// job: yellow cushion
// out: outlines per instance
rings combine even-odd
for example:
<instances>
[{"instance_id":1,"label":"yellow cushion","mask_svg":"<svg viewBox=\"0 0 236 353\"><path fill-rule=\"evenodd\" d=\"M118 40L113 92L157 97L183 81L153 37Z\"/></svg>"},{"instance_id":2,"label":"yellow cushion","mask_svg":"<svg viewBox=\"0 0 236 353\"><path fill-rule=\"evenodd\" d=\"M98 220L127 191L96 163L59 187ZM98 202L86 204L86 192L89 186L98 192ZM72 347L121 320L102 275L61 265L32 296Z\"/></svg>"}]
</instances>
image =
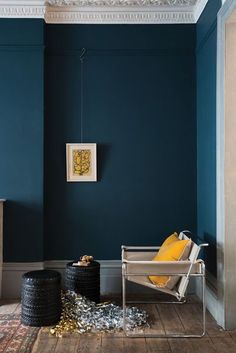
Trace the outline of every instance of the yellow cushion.
<instances>
[{"instance_id":1,"label":"yellow cushion","mask_svg":"<svg viewBox=\"0 0 236 353\"><path fill-rule=\"evenodd\" d=\"M174 233L167 237L163 243L162 243L161 247L158 252L156 256L152 259L154 260L157 255L162 253L166 248L168 246L174 242L178 240L178 235L175 231Z\"/></svg>"},{"instance_id":2,"label":"yellow cushion","mask_svg":"<svg viewBox=\"0 0 236 353\"><path fill-rule=\"evenodd\" d=\"M153 261L172 261L187 260L188 256L190 252L191 244L191 240L181 240L177 239L171 242L166 245L166 242L163 243L164 247L161 246L161 248L157 254L153 259ZM172 289L177 282L179 278L176 276L149 276L149 278L153 284L154 284L159 287L166 287L166 286L170 289ZM168 240L169 238L165 239ZM172 239L173 240L173 236Z\"/></svg>"}]
</instances>

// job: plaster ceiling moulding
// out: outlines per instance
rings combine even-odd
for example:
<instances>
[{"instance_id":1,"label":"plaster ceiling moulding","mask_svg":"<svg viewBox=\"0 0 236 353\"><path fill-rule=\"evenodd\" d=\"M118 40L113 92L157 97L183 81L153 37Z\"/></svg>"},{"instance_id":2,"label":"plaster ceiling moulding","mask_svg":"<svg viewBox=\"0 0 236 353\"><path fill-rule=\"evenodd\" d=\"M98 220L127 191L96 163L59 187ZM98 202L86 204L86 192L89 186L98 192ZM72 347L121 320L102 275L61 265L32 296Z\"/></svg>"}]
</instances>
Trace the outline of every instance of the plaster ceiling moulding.
<instances>
[{"instance_id":1,"label":"plaster ceiling moulding","mask_svg":"<svg viewBox=\"0 0 236 353\"><path fill-rule=\"evenodd\" d=\"M82 23L92 23L108 23L112 24L121 23L153 24L184 23L196 23L208 0L24 0L0 0L0 17L11 18L44 18L47 23Z\"/></svg>"},{"instance_id":2,"label":"plaster ceiling moulding","mask_svg":"<svg viewBox=\"0 0 236 353\"><path fill-rule=\"evenodd\" d=\"M156 11L152 7L152 11L148 10L138 11L133 9L129 7L126 8L126 11L122 11L117 9L112 9L108 8L100 9L96 11L91 11L91 8L86 7L78 11L66 10L62 12L57 10L55 11L46 11L45 18L46 23L63 23L96 24L161 24L165 24L190 23L194 23L194 17L192 13L182 13L176 14L176 12L168 12L168 13Z\"/></svg>"},{"instance_id":3,"label":"plaster ceiling moulding","mask_svg":"<svg viewBox=\"0 0 236 353\"><path fill-rule=\"evenodd\" d=\"M194 7L199 0L47 0L48 5L44 20L48 23L93 23L97 24L101 23L106 24L136 24L162 24L191 23L195 23L194 11Z\"/></svg>"},{"instance_id":4,"label":"plaster ceiling moulding","mask_svg":"<svg viewBox=\"0 0 236 353\"><path fill-rule=\"evenodd\" d=\"M167 7L171 6L177 7L179 6L184 7L195 6L198 0L46 0L46 4L50 6L150 6Z\"/></svg>"},{"instance_id":5,"label":"plaster ceiling moulding","mask_svg":"<svg viewBox=\"0 0 236 353\"><path fill-rule=\"evenodd\" d=\"M45 10L45 1L43 0L0 0L0 18L44 18Z\"/></svg>"}]
</instances>

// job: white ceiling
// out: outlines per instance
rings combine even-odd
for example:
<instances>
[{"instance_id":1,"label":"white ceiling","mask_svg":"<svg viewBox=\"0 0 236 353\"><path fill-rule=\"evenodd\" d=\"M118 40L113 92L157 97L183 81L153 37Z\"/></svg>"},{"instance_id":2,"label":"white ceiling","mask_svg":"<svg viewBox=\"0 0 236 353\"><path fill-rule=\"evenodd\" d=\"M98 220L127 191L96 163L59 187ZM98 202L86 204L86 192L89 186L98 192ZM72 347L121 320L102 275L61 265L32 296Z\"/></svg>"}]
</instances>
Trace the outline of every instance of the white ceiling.
<instances>
[{"instance_id":1,"label":"white ceiling","mask_svg":"<svg viewBox=\"0 0 236 353\"><path fill-rule=\"evenodd\" d=\"M118 23L147 23L151 24L186 23L196 23L205 7L208 0L24 0L0 0L0 17L15 18L44 18L47 23L109 23L113 24Z\"/></svg>"}]
</instances>

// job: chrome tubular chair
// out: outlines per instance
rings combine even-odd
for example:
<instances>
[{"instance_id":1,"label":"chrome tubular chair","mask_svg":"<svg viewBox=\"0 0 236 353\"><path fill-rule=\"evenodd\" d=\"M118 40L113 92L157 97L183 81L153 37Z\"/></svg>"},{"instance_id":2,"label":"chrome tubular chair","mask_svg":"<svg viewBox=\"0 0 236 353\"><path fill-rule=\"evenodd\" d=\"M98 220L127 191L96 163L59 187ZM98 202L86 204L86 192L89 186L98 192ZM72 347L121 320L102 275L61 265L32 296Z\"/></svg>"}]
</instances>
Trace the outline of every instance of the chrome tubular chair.
<instances>
[{"instance_id":1,"label":"chrome tubular chair","mask_svg":"<svg viewBox=\"0 0 236 353\"><path fill-rule=\"evenodd\" d=\"M192 241L191 248L188 260L184 261L151 261L160 247L158 246L122 246L122 289L123 311L123 329L126 336L131 337L171 337L175 338L179 337L186 338L196 338L205 336L206 326L206 313L205 290L205 266L204 261L198 258L201 249L209 245L205 243L198 245ZM170 334L162 335L143 333L135 333L127 330L126 308L128 303L137 303L137 301L126 301L126 281L130 281L153 289L173 296L178 300L166 302L158 302L163 303L182 304L186 302L185 297L189 282L191 277L200 277L202 281L202 332L199 334ZM177 284L172 290L164 287L158 287L151 282L148 277L153 275L164 276L178 276L179 280ZM191 233L188 231L184 231L179 234L179 240L183 239L188 240L186 233Z\"/></svg>"}]
</instances>

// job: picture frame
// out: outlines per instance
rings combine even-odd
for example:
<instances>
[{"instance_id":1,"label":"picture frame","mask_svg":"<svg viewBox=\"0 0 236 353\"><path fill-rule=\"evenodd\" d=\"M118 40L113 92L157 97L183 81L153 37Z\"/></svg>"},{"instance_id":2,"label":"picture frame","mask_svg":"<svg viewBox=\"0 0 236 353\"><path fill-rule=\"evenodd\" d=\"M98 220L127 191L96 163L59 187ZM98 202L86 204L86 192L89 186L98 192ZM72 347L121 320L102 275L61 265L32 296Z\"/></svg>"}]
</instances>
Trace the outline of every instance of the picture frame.
<instances>
[{"instance_id":1,"label":"picture frame","mask_svg":"<svg viewBox=\"0 0 236 353\"><path fill-rule=\"evenodd\" d=\"M97 158L97 148L96 143L66 143L66 160L67 182L97 182L97 164L96 166Z\"/></svg>"}]
</instances>

